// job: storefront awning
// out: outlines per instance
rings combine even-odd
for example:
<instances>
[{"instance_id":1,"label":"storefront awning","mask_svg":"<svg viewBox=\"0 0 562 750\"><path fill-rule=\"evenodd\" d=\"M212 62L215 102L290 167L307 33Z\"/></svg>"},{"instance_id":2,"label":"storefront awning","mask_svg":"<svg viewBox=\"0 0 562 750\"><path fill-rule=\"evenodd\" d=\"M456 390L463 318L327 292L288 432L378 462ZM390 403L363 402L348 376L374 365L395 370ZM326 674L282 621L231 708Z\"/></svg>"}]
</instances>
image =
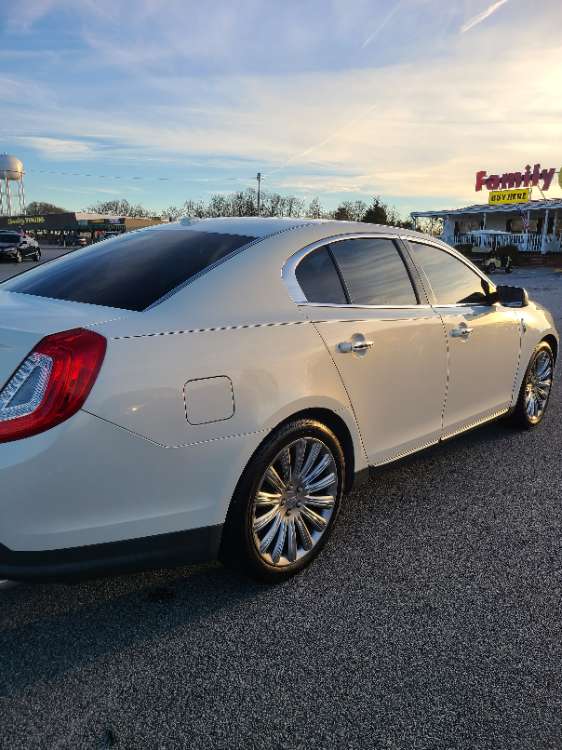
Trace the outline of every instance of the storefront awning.
<instances>
[{"instance_id":1,"label":"storefront awning","mask_svg":"<svg viewBox=\"0 0 562 750\"><path fill-rule=\"evenodd\" d=\"M562 199L546 199L544 200L532 201L521 204L506 204L490 205L486 204L474 205L462 208L428 211L417 211L411 212L412 219L421 218L442 218L450 216L473 214L506 213L513 213L520 214L521 212L543 210L547 209L551 210L562 209Z\"/></svg>"}]
</instances>

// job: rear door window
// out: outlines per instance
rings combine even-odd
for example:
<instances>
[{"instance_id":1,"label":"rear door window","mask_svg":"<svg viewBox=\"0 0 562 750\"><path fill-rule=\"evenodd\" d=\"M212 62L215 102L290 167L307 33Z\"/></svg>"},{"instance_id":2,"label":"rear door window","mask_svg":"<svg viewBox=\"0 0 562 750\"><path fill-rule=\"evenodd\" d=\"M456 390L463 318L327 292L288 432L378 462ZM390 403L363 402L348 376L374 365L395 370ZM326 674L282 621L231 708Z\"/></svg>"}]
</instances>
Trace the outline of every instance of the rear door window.
<instances>
[{"instance_id":1,"label":"rear door window","mask_svg":"<svg viewBox=\"0 0 562 750\"><path fill-rule=\"evenodd\" d=\"M196 275L256 238L248 236L175 229L171 230L144 230L114 238L64 256L5 282L1 287L6 290L45 297L140 311L144 310Z\"/></svg>"},{"instance_id":2,"label":"rear door window","mask_svg":"<svg viewBox=\"0 0 562 750\"><path fill-rule=\"evenodd\" d=\"M358 305L391 306L418 305L418 301L407 269L395 243L391 239L377 238L360 238L331 243L330 248L341 272L351 303Z\"/></svg>"}]
</instances>

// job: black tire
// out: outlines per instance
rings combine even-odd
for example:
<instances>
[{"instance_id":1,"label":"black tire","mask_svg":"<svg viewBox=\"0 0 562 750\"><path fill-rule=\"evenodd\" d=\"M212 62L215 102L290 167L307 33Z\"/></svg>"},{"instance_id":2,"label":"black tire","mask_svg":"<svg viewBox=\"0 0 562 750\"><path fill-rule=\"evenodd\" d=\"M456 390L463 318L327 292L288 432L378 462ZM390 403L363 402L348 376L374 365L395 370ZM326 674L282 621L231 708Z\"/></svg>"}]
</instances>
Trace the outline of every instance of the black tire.
<instances>
[{"instance_id":1,"label":"black tire","mask_svg":"<svg viewBox=\"0 0 562 750\"><path fill-rule=\"evenodd\" d=\"M346 465L344 452L336 435L325 425L313 419L298 419L285 424L268 436L252 457L242 475L235 490L226 519L219 557L224 564L237 569L260 581L270 583L281 582L293 576L309 564L319 553L328 540L339 513L346 477ZM303 438L321 442L333 456L338 481L334 507L326 527L312 548L294 561L281 566L267 562L257 549L253 527L254 499L261 485L266 471L283 449Z\"/></svg>"},{"instance_id":2,"label":"black tire","mask_svg":"<svg viewBox=\"0 0 562 750\"><path fill-rule=\"evenodd\" d=\"M542 422L547 410L551 391L550 387L545 402L540 413L536 416L530 416L527 409L526 396L527 390L533 375L533 369L538 357L543 357L545 353L550 360L551 374L550 378L551 384L554 369L555 361L552 349L546 341L542 341L536 347L531 357L522 382L517 402L515 407L509 418L510 423L515 427L528 430L536 427Z\"/></svg>"},{"instance_id":3,"label":"black tire","mask_svg":"<svg viewBox=\"0 0 562 750\"><path fill-rule=\"evenodd\" d=\"M37 250L34 256L34 261L38 263L41 258L41 251L39 250Z\"/></svg>"}]
</instances>

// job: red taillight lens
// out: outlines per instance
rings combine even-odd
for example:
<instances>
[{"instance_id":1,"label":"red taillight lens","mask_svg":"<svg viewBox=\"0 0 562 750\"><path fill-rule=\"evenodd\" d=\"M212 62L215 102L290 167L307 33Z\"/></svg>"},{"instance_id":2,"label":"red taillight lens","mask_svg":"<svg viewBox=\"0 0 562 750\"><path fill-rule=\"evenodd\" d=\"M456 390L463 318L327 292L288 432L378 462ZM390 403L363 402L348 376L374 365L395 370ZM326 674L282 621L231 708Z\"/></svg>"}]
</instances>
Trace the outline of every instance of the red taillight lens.
<instances>
[{"instance_id":1,"label":"red taillight lens","mask_svg":"<svg viewBox=\"0 0 562 750\"><path fill-rule=\"evenodd\" d=\"M44 337L26 358L0 392L0 442L22 439L44 431L68 419L82 407L98 375L105 355L107 343L105 338L99 334L85 329L74 329Z\"/></svg>"}]
</instances>

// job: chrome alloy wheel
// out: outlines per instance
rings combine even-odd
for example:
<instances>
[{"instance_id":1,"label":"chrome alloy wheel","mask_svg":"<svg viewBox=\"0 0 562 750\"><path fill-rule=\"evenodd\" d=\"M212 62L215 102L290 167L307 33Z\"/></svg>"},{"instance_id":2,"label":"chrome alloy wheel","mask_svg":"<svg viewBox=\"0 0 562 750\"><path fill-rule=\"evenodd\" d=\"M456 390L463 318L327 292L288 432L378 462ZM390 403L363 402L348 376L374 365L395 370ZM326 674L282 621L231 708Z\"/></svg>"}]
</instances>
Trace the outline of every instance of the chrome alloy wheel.
<instances>
[{"instance_id":1,"label":"chrome alloy wheel","mask_svg":"<svg viewBox=\"0 0 562 750\"><path fill-rule=\"evenodd\" d=\"M552 384L553 362L551 357L548 351L542 350L536 356L528 373L525 387L524 398L525 408L529 421L536 423L542 418L548 401Z\"/></svg>"},{"instance_id":2,"label":"chrome alloy wheel","mask_svg":"<svg viewBox=\"0 0 562 750\"><path fill-rule=\"evenodd\" d=\"M335 508L339 487L339 478L335 459L331 451L320 439L305 437L296 440L280 451L264 473L253 501L252 512L252 529L255 546L261 558L270 565L285 566L292 564L310 552L324 535Z\"/></svg>"}]
</instances>

